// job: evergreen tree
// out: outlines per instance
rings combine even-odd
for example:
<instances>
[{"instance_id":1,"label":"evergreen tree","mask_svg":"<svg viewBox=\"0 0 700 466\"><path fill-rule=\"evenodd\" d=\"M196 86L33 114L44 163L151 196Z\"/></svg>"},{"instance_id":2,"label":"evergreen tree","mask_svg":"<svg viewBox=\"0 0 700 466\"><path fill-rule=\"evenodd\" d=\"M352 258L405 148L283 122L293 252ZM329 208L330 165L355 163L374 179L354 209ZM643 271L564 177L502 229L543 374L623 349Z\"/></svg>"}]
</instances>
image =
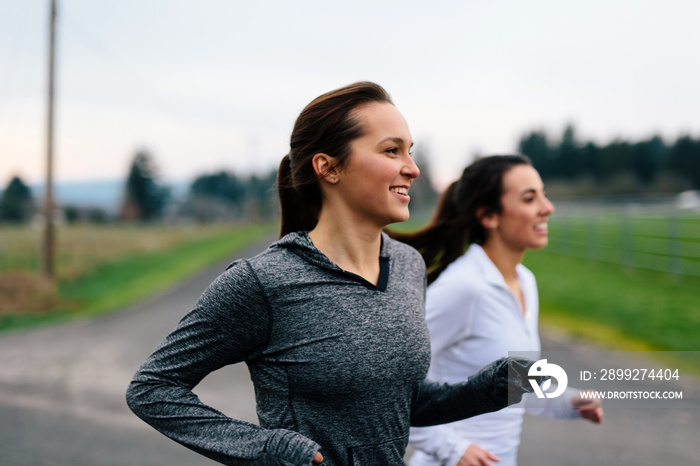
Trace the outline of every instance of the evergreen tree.
<instances>
[{"instance_id":1,"label":"evergreen tree","mask_svg":"<svg viewBox=\"0 0 700 466\"><path fill-rule=\"evenodd\" d=\"M233 173L226 171L221 171L214 174L202 175L196 178L190 186L190 195L216 198L225 202L237 205L242 204L245 198L246 192L246 183L242 181Z\"/></svg>"},{"instance_id":2,"label":"evergreen tree","mask_svg":"<svg viewBox=\"0 0 700 466\"><path fill-rule=\"evenodd\" d=\"M126 197L121 216L128 219L151 220L161 215L170 197L170 192L168 188L159 184L156 179L156 170L151 155L145 151L138 151L132 163L126 183Z\"/></svg>"},{"instance_id":3,"label":"evergreen tree","mask_svg":"<svg viewBox=\"0 0 700 466\"><path fill-rule=\"evenodd\" d=\"M19 177L14 176L0 198L0 221L19 223L29 221L33 212L33 204L31 190Z\"/></svg>"},{"instance_id":4,"label":"evergreen tree","mask_svg":"<svg viewBox=\"0 0 700 466\"><path fill-rule=\"evenodd\" d=\"M649 140L637 143L632 146L632 170L637 177L644 183L648 185L657 177L660 166L660 160L662 156L660 152L665 146L660 138L657 136ZM661 147L658 145L661 141Z\"/></svg>"},{"instance_id":5,"label":"evergreen tree","mask_svg":"<svg viewBox=\"0 0 700 466\"><path fill-rule=\"evenodd\" d=\"M696 141L689 136L684 136L679 138L671 148L668 159L668 165L670 170L683 176L689 179L695 189L700 189L700 140Z\"/></svg>"},{"instance_id":6,"label":"evergreen tree","mask_svg":"<svg viewBox=\"0 0 700 466\"><path fill-rule=\"evenodd\" d=\"M581 175L583 164L582 153L576 141L574 127L570 124L566 126L563 133L562 140L556 152L555 166L557 175L562 177L571 179Z\"/></svg>"},{"instance_id":7,"label":"evergreen tree","mask_svg":"<svg viewBox=\"0 0 700 466\"><path fill-rule=\"evenodd\" d=\"M533 131L529 134L522 137L518 145L518 152L523 155L527 156L531 161L533 165L538 171L543 179L548 179L555 175L552 150L544 132Z\"/></svg>"},{"instance_id":8,"label":"evergreen tree","mask_svg":"<svg viewBox=\"0 0 700 466\"><path fill-rule=\"evenodd\" d=\"M629 174L634 173L634 158L632 146L629 142L622 140L617 140L603 147L601 153L601 170L600 175L603 179L608 180L618 175L625 173Z\"/></svg>"},{"instance_id":9,"label":"evergreen tree","mask_svg":"<svg viewBox=\"0 0 700 466\"><path fill-rule=\"evenodd\" d=\"M605 176L603 163L602 162L602 149L593 142L587 142L581 149L583 167L582 165L582 174L589 174L595 179L601 179Z\"/></svg>"}]
</instances>

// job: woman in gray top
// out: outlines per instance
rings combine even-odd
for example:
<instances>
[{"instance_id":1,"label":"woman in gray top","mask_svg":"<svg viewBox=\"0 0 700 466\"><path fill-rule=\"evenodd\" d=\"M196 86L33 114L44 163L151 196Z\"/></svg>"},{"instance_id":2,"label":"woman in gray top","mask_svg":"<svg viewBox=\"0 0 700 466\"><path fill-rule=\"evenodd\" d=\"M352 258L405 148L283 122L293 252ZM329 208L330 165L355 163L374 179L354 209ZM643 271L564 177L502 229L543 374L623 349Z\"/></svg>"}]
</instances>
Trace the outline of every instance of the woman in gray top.
<instances>
[{"instance_id":1,"label":"woman in gray top","mask_svg":"<svg viewBox=\"0 0 700 466\"><path fill-rule=\"evenodd\" d=\"M386 224L408 220L409 186L420 173L409 152L413 142L406 122L381 86L363 81L328 93L312 101L298 117L291 137L290 150L281 163L277 179L282 212L281 239L253 259L236 261L205 290L193 309L136 372L126 394L129 407L141 418L172 439L221 463L240 465L402 465L410 427L444 423L499 409L519 400L527 385L528 361L500 359L463 383L442 386L425 381L430 355L428 334L424 318L425 265L417 251L381 233ZM248 365L255 388L259 426L230 418L202 402L190 391L209 373L224 366L244 361Z\"/></svg>"}]
</instances>

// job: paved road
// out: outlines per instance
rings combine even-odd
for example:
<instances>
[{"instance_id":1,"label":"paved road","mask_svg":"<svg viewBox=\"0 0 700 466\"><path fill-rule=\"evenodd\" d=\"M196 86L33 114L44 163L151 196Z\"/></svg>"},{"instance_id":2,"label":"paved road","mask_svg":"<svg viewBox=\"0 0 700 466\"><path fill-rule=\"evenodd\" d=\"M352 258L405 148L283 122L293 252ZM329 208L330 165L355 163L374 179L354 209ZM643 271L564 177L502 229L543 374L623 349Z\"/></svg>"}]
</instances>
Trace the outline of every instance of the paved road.
<instances>
[{"instance_id":1,"label":"paved road","mask_svg":"<svg viewBox=\"0 0 700 466\"><path fill-rule=\"evenodd\" d=\"M130 413L124 401L124 391L136 368L189 309L202 291L224 267L223 263L154 300L123 312L97 319L0 337L0 465L6 466L197 465L216 464L163 437ZM608 409L604 426L595 426L583 422L526 420L520 465L623 465L700 464L700 454L696 453L700 423L700 408L683 411L669 409ZM195 390L201 398L231 416L256 422L253 391L245 365L236 365L211 374ZM544 334L544 346L551 349L571 349L573 344L559 336ZM266 240L242 253L248 258L270 242Z\"/></svg>"},{"instance_id":2,"label":"paved road","mask_svg":"<svg viewBox=\"0 0 700 466\"><path fill-rule=\"evenodd\" d=\"M132 309L100 318L24 333L0 336L0 465L56 466L147 465L211 465L216 463L189 451L161 435L133 415L126 405L124 396L126 388L136 369L185 313L189 311L199 295L228 264L227 260L159 297ZM256 422L253 390L245 365L235 365L210 374L195 390L202 400L215 406L230 416ZM267 239L239 254L243 257L250 257L264 248L272 239Z\"/></svg>"},{"instance_id":3,"label":"paved road","mask_svg":"<svg viewBox=\"0 0 700 466\"><path fill-rule=\"evenodd\" d=\"M613 465L628 466L661 465L700 465L700 453L698 449L700 437L700 405L699 380L686 378L682 381L662 388L683 391L685 398L682 409L664 407L644 408L645 404L636 404L634 408L608 407L604 409L604 422L600 426L577 420L555 421L529 416L525 420L519 459L520 466L537 465ZM658 365L652 361L646 362L635 354L605 352L584 343L574 342L551 330L542 334L543 349L552 351L554 355L561 352L580 357L579 363L591 370L607 367L654 367ZM656 390L663 387L653 382L639 385L635 382L626 387L636 390Z\"/></svg>"}]
</instances>

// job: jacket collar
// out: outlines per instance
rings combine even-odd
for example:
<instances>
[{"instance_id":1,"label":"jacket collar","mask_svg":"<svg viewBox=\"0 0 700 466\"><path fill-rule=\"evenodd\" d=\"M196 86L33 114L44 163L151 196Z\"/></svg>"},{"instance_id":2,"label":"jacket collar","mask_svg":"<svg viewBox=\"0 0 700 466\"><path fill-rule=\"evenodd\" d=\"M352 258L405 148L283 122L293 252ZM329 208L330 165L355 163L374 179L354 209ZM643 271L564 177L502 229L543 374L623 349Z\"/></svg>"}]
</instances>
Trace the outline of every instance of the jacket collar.
<instances>
[{"instance_id":1,"label":"jacket collar","mask_svg":"<svg viewBox=\"0 0 700 466\"><path fill-rule=\"evenodd\" d=\"M470 245L466 254L475 258L483 274L484 279L487 283L506 289L508 289L502 274L488 256L484 250L480 245L474 243Z\"/></svg>"}]
</instances>

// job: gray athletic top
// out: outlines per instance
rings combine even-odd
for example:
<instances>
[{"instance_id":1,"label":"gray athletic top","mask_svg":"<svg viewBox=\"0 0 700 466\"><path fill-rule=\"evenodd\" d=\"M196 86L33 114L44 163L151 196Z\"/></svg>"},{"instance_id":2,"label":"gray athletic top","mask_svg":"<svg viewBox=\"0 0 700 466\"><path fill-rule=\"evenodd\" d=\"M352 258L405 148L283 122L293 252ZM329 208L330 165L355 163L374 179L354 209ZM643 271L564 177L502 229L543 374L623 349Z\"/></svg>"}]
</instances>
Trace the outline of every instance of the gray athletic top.
<instances>
[{"instance_id":1,"label":"gray athletic top","mask_svg":"<svg viewBox=\"0 0 700 466\"><path fill-rule=\"evenodd\" d=\"M193 309L138 370L127 391L127 403L139 417L170 438L221 463L235 465L311 465L315 452L322 451L325 465L403 465L410 425L430 425L448 422L506 407L507 369L502 361L460 384L440 385L424 381L429 364L429 337L424 318L425 267L421 256L412 248L382 235L380 282L377 287L361 277L342 270L315 247L306 233L293 233L272 244L267 250L252 259L236 261L205 290ZM259 426L230 418L203 403L190 391L211 371L242 361L247 363L255 389Z\"/></svg>"}]
</instances>

